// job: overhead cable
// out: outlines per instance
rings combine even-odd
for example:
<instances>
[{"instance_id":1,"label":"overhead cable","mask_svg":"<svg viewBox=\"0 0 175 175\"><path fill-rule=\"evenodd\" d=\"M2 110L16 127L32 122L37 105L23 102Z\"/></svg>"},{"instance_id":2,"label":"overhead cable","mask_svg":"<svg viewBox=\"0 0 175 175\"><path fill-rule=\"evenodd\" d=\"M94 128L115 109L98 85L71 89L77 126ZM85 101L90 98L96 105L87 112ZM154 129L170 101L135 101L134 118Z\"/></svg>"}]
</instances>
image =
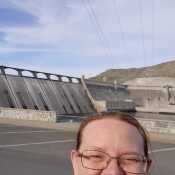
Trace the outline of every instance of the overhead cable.
<instances>
[{"instance_id":1,"label":"overhead cable","mask_svg":"<svg viewBox=\"0 0 175 175\"><path fill-rule=\"evenodd\" d=\"M115 15L118 22L119 29L120 35L121 33L121 38L123 45L127 51L127 49L125 37L125 33L123 29L123 27L121 21L121 16L119 12L119 7L118 0L113 0L113 3Z\"/></svg>"},{"instance_id":2,"label":"overhead cable","mask_svg":"<svg viewBox=\"0 0 175 175\"><path fill-rule=\"evenodd\" d=\"M144 33L144 29L143 14L143 1L142 0L138 0L139 6L139 13L140 13L139 17L140 21L141 35L142 48L143 52L143 58L145 64L146 62L146 57L145 44Z\"/></svg>"},{"instance_id":3,"label":"overhead cable","mask_svg":"<svg viewBox=\"0 0 175 175\"><path fill-rule=\"evenodd\" d=\"M152 4L152 14L151 12L152 18L152 25L150 26L152 26L151 30L152 38L152 44L151 42L152 49L152 53L151 51L152 55L151 56L154 64L155 56L155 1L153 0L151 0Z\"/></svg>"},{"instance_id":4,"label":"overhead cable","mask_svg":"<svg viewBox=\"0 0 175 175\"><path fill-rule=\"evenodd\" d=\"M106 53L109 57L110 55L110 49L109 44L107 40L100 24L98 21L98 19L95 12L94 8L93 8L91 3L90 0L82 0L82 2L84 5L88 13L88 15L93 25L95 26L96 30L97 33L100 41L103 45L105 47Z\"/></svg>"}]
</instances>

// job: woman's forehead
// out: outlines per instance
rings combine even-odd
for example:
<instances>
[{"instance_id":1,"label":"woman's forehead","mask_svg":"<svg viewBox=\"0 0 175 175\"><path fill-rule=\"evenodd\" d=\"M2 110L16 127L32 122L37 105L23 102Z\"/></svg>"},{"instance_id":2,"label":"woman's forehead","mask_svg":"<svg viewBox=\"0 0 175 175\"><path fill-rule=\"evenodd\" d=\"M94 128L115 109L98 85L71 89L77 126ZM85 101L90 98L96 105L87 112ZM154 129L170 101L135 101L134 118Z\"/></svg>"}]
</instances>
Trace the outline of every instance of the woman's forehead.
<instances>
[{"instance_id":1,"label":"woman's forehead","mask_svg":"<svg viewBox=\"0 0 175 175\"><path fill-rule=\"evenodd\" d=\"M132 151L143 150L143 141L142 137L138 131L136 127L123 121L114 119L104 119L100 120L97 120L90 123L84 128L82 135L82 147L86 147L95 146L105 149L111 148L112 149L125 149L127 150L131 148Z\"/></svg>"},{"instance_id":2,"label":"woman's forehead","mask_svg":"<svg viewBox=\"0 0 175 175\"><path fill-rule=\"evenodd\" d=\"M102 131L111 132L118 131L122 131L124 133L129 131L133 131L139 134L139 133L136 127L133 125L127 122L120 119L108 118L103 118L103 119L92 121L85 126L83 133L88 132L90 132L92 130L97 132L100 131L100 132Z\"/></svg>"}]
</instances>

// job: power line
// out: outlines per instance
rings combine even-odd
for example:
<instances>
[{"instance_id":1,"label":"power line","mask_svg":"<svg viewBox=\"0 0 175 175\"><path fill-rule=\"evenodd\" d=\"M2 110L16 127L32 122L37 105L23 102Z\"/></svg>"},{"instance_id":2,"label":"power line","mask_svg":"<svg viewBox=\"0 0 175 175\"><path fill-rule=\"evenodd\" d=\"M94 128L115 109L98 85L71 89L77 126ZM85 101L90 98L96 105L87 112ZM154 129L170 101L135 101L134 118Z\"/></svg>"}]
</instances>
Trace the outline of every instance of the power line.
<instances>
[{"instance_id":1,"label":"power line","mask_svg":"<svg viewBox=\"0 0 175 175\"><path fill-rule=\"evenodd\" d=\"M98 34L99 39L101 43L103 43L104 48L105 46L106 53L108 56L109 58L110 54L110 49L109 44L107 40L100 24L98 21L98 19L95 12L94 8L93 8L91 3L90 0L82 0L82 2L84 5L88 13L88 15L93 25L95 26L97 34Z\"/></svg>"},{"instance_id":2,"label":"power line","mask_svg":"<svg viewBox=\"0 0 175 175\"><path fill-rule=\"evenodd\" d=\"M146 56L145 53L146 55L145 50L145 43L144 34L144 30L143 15L143 7L142 9L143 5L143 1L142 0L138 0L139 6L139 10L140 14L139 17L140 15L140 20L141 34L142 46L143 52L143 56L144 62L144 64L146 60Z\"/></svg>"},{"instance_id":3,"label":"power line","mask_svg":"<svg viewBox=\"0 0 175 175\"><path fill-rule=\"evenodd\" d=\"M154 37L155 33L155 4L154 0L150 1L152 2L152 14L151 12L152 18L152 25L150 26L152 26L151 30L152 36L152 41L151 45L152 47L152 55L151 55L153 62L155 58L155 35Z\"/></svg>"},{"instance_id":4,"label":"power line","mask_svg":"<svg viewBox=\"0 0 175 175\"><path fill-rule=\"evenodd\" d=\"M121 17L119 11L119 9L118 0L113 0L114 9L116 18L118 19L119 30L121 35L121 39L123 43L124 47L125 45L126 51L127 49L125 37L125 33L123 29L123 27L121 21Z\"/></svg>"}]
</instances>

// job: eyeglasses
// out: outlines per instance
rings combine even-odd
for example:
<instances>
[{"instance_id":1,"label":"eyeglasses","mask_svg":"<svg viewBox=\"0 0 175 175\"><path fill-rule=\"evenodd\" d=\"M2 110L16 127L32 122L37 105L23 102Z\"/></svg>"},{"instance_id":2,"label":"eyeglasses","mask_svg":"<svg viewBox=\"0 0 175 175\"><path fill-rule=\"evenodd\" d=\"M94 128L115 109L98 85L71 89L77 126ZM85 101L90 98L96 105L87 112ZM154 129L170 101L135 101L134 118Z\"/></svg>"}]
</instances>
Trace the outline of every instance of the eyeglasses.
<instances>
[{"instance_id":1,"label":"eyeglasses","mask_svg":"<svg viewBox=\"0 0 175 175\"><path fill-rule=\"evenodd\" d=\"M144 174L146 173L151 160L147 159L145 156L138 154L123 154L118 157L113 157L106 153L102 151L94 150L84 150L83 152L78 154L79 157L80 155L82 166L85 168L95 170L102 170L106 168L111 161L113 159L117 160L117 163L120 168L124 171L128 173L137 174Z\"/></svg>"}]
</instances>

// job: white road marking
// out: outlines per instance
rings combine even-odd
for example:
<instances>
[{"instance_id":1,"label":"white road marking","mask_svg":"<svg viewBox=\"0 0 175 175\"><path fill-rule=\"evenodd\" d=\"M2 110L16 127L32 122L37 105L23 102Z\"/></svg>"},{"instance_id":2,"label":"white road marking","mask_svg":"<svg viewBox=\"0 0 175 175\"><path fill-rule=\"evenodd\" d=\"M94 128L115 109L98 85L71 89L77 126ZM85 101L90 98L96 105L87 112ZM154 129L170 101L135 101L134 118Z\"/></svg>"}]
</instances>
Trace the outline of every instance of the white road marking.
<instances>
[{"instance_id":1,"label":"white road marking","mask_svg":"<svg viewBox=\"0 0 175 175\"><path fill-rule=\"evenodd\" d=\"M152 150L151 152L155 153L160 152L173 151L175 151L175 147L170 147L172 148L164 148Z\"/></svg>"},{"instance_id":2,"label":"white road marking","mask_svg":"<svg viewBox=\"0 0 175 175\"><path fill-rule=\"evenodd\" d=\"M35 131L14 131L4 132L0 132L0 135L11 134L25 134L28 133L26 134L35 133L49 133L60 132L55 130L54 131L42 130L37 130Z\"/></svg>"},{"instance_id":3,"label":"white road marking","mask_svg":"<svg viewBox=\"0 0 175 175\"><path fill-rule=\"evenodd\" d=\"M65 140L58 140L52 141L42 142L38 142L28 143L18 144L4 145L0 145L0 148L4 148L17 147L25 146L36 145L52 144L58 143L62 143L75 142L75 140L73 139L69 139Z\"/></svg>"}]
</instances>

